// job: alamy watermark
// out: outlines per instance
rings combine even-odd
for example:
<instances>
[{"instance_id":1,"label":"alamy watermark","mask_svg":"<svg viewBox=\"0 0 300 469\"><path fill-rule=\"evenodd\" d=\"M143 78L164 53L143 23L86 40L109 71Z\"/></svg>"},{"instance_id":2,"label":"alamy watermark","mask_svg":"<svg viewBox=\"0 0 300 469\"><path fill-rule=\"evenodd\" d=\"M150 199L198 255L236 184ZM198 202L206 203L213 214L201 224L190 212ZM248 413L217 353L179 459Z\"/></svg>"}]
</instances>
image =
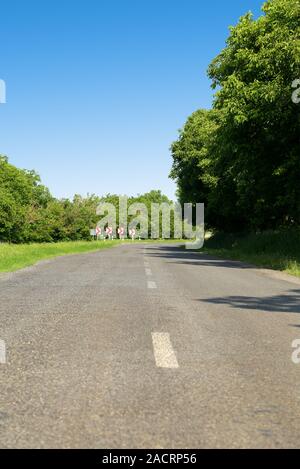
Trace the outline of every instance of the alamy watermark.
<instances>
[{"instance_id":1,"label":"alamy watermark","mask_svg":"<svg viewBox=\"0 0 300 469\"><path fill-rule=\"evenodd\" d=\"M0 364L6 364L6 345L4 340L0 340Z\"/></svg>"},{"instance_id":2,"label":"alamy watermark","mask_svg":"<svg viewBox=\"0 0 300 469\"><path fill-rule=\"evenodd\" d=\"M122 239L126 239L128 235L132 238L147 239L172 239L177 240L186 239L186 249L199 249L203 247L205 235L204 222L204 204L200 203L195 204L187 203L182 206L178 203L152 203L150 209L150 214L146 205L142 203L134 203L128 206L128 198L124 196L119 197L118 207L111 203L104 202L99 204L97 210L97 214L100 218L97 224L96 230L92 230L91 234L95 233L96 235L107 236L112 239L118 236Z\"/></svg>"},{"instance_id":3,"label":"alamy watermark","mask_svg":"<svg viewBox=\"0 0 300 469\"><path fill-rule=\"evenodd\" d=\"M295 79L292 84L292 88L294 88L295 89L292 94L292 99L293 103L298 104L300 103L300 79Z\"/></svg>"},{"instance_id":4,"label":"alamy watermark","mask_svg":"<svg viewBox=\"0 0 300 469\"><path fill-rule=\"evenodd\" d=\"M300 363L300 339L295 339L292 344L292 348L295 349L293 353L292 354L292 361L295 365L299 365Z\"/></svg>"},{"instance_id":5,"label":"alamy watermark","mask_svg":"<svg viewBox=\"0 0 300 469\"><path fill-rule=\"evenodd\" d=\"M4 80L0 79L0 104L6 104L6 84Z\"/></svg>"}]
</instances>

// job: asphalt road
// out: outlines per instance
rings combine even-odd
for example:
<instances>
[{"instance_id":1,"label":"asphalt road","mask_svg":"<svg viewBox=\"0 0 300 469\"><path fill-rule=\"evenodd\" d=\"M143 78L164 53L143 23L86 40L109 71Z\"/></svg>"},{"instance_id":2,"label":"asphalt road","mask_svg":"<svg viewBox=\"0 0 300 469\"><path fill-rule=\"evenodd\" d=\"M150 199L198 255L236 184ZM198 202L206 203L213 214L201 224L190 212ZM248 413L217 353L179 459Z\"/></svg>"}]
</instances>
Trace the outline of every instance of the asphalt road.
<instances>
[{"instance_id":1,"label":"asphalt road","mask_svg":"<svg viewBox=\"0 0 300 469\"><path fill-rule=\"evenodd\" d=\"M5 448L258 448L300 447L300 366L292 362L292 342L300 336L300 284L238 263L220 260L183 250L176 246L138 245L133 244L95 253L59 258L0 278L0 338L6 342L7 362L0 365L0 447Z\"/></svg>"}]
</instances>

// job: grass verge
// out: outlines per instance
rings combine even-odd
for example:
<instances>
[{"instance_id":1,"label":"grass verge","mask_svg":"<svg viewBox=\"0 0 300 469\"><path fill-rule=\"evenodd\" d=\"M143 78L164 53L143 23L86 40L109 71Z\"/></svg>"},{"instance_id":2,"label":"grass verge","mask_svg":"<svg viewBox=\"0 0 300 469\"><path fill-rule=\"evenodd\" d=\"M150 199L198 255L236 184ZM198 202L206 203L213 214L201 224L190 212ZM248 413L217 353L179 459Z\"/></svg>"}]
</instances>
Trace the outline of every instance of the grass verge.
<instances>
[{"instance_id":1,"label":"grass verge","mask_svg":"<svg viewBox=\"0 0 300 469\"><path fill-rule=\"evenodd\" d=\"M6 244L0 244L0 272L11 272L33 265L39 261L64 255L77 254L96 251L103 249L112 247L121 244L121 241L117 240L111 241L102 241L93 242L85 241L51 243L20 244L22 245ZM173 242L180 243L180 240L147 240L137 241L136 239L135 243L168 243ZM127 243L132 243L132 240L126 240Z\"/></svg>"},{"instance_id":2,"label":"grass verge","mask_svg":"<svg viewBox=\"0 0 300 469\"><path fill-rule=\"evenodd\" d=\"M33 265L40 260L48 259L60 256L65 255L97 251L101 249L112 247L117 245L120 241L98 241L96 242L80 241L74 242L67 242L35 244L24 244L20 245L6 244L0 244L0 272L10 272Z\"/></svg>"},{"instance_id":3,"label":"grass verge","mask_svg":"<svg viewBox=\"0 0 300 469\"><path fill-rule=\"evenodd\" d=\"M290 274L300 277L300 230L275 231L271 231L259 233L254 233L246 235L238 235L218 233L211 236L206 242L204 248L200 251L227 259L238 260L256 265L260 267L283 271Z\"/></svg>"}]
</instances>

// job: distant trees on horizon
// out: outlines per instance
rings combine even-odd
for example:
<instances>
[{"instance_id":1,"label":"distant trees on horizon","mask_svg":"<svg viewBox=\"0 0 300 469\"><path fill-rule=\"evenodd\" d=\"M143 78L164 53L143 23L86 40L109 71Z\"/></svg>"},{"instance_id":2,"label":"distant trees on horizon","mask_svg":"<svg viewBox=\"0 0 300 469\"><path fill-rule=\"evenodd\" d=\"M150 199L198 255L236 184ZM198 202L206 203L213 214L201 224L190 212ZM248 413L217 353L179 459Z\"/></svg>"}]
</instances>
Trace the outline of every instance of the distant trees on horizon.
<instances>
[{"instance_id":1,"label":"distant trees on horizon","mask_svg":"<svg viewBox=\"0 0 300 469\"><path fill-rule=\"evenodd\" d=\"M10 164L7 157L0 155L0 241L16 243L91 240L90 229L94 228L99 220L96 209L101 202L113 203L118 211L119 195L109 194L102 197L94 195L83 197L79 195L75 195L72 200L66 199L58 199L52 196L49 190L42 184L39 176L33 171L22 170ZM150 212L151 203L172 202L158 190L154 190L147 193L128 198L128 204L137 203L144 203Z\"/></svg>"}]
</instances>

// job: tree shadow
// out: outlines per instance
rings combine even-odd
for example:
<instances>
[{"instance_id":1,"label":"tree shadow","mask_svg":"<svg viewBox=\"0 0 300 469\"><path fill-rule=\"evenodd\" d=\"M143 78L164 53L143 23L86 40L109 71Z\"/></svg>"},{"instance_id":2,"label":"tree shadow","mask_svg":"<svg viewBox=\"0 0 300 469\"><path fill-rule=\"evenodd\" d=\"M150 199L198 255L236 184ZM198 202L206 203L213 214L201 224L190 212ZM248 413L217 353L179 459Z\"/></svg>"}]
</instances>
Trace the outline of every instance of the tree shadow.
<instances>
[{"instance_id":1,"label":"tree shadow","mask_svg":"<svg viewBox=\"0 0 300 469\"><path fill-rule=\"evenodd\" d=\"M252 269L257 267L240 261L228 260L216 257L200 252L196 250L187 250L183 247L166 245L168 246L159 245L154 246L147 246L147 256L152 257L163 258L168 260L173 263L189 265L205 266L226 268L241 269Z\"/></svg>"},{"instance_id":2,"label":"tree shadow","mask_svg":"<svg viewBox=\"0 0 300 469\"><path fill-rule=\"evenodd\" d=\"M294 313L300 313L300 290L291 290L286 294L263 297L236 296L202 299L200 301L213 304L226 305L236 309L240 309L257 310L267 312ZM295 327L300 327L300 325L292 325Z\"/></svg>"},{"instance_id":3,"label":"tree shadow","mask_svg":"<svg viewBox=\"0 0 300 469\"><path fill-rule=\"evenodd\" d=\"M257 310L267 312L290 313L300 313L300 289L290 290L285 294L263 297L241 296L233 296L214 298L202 299L196 300L213 304L226 305L236 309ZM198 251L186 250L183 247L168 245L147 246L147 255L151 257L167 259L172 263L191 265L216 267L236 269L257 269L259 267L237 261L230 260L226 260L202 253ZM300 327L295 325L294 327Z\"/></svg>"}]
</instances>

